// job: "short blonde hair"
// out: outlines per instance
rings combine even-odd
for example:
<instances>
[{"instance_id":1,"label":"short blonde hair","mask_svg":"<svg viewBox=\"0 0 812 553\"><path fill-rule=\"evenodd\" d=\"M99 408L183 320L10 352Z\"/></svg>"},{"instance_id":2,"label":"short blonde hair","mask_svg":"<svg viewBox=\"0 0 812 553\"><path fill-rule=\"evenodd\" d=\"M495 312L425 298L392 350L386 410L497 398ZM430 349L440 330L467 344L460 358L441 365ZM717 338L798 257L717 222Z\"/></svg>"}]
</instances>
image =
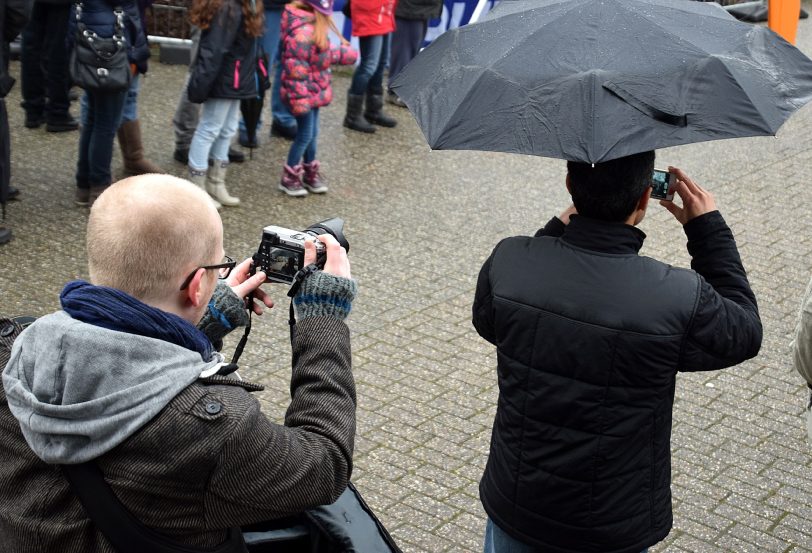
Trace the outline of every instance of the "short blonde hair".
<instances>
[{"instance_id":1,"label":"short blonde hair","mask_svg":"<svg viewBox=\"0 0 812 553\"><path fill-rule=\"evenodd\" d=\"M119 289L140 300L163 299L178 291L184 277L198 266L220 262L222 239L222 224L216 211L205 193L198 187L187 181L169 175L151 174L127 178L114 184L98 198L91 210L87 228L87 250L90 278L94 284Z\"/></svg>"}]
</instances>

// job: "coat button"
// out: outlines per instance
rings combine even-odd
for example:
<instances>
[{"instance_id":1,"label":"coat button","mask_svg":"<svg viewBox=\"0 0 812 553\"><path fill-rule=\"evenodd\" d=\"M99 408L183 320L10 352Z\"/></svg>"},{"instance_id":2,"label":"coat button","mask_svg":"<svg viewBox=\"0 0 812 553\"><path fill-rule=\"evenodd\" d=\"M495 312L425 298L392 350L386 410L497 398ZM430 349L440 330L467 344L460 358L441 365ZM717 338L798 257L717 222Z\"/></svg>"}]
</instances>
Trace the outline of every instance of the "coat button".
<instances>
[{"instance_id":1,"label":"coat button","mask_svg":"<svg viewBox=\"0 0 812 553\"><path fill-rule=\"evenodd\" d=\"M211 402L206 404L206 412L209 414L213 415L218 414L221 410L222 407L220 403L216 402Z\"/></svg>"},{"instance_id":2,"label":"coat button","mask_svg":"<svg viewBox=\"0 0 812 553\"><path fill-rule=\"evenodd\" d=\"M0 336L5 337L10 336L15 330L15 329L14 325L10 324L1 329L0 332Z\"/></svg>"}]
</instances>

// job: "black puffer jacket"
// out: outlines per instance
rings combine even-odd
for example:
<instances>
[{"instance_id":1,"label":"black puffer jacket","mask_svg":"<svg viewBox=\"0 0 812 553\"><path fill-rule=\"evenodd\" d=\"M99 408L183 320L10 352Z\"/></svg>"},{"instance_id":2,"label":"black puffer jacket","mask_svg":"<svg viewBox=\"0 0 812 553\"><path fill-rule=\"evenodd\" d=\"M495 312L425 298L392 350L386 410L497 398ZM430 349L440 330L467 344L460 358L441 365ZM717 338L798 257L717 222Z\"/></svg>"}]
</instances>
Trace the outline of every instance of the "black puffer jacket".
<instances>
[{"instance_id":1,"label":"black puffer jacket","mask_svg":"<svg viewBox=\"0 0 812 553\"><path fill-rule=\"evenodd\" d=\"M207 29L202 31L197 55L194 61L188 85L188 99L195 103L201 103L210 98L235 99L254 98L257 94L256 69L258 49L257 39L248 35L245 30L240 0L224 0L218 12Z\"/></svg>"},{"instance_id":2,"label":"black puffer jacket","mask_svg":"<svg viewBox=\"0 0 812 553\"><path fill-rule=\"evenodd\" d=\"M685 226L694 271L676 268L638 254L645 235L633 226L604 223L575 215L567 228L556 218L535 237L515 237L501 241L481 270L472 319L480 335L497 346L499 397L488 462L479 489L484 508L496 524L517 539L550 553L574 552L635 553L663 539L671 529L670 438L676 372L726 368L758 354L762 333L755 298L750 288L732 234L718 211L694 219Z\"/></svg>"},{"instance_id":3,"label":"black puffer jacket","mask_svg":"<svg viewBox=\"0 0 812 553\"><path fill-rule=\"evenodd\" d=\"M442 12L443 4L443 0L398 0L395 14L397 18L412 20L422 20L426 21L430 19L440 17Z\"/></svg>"}]
</instances>

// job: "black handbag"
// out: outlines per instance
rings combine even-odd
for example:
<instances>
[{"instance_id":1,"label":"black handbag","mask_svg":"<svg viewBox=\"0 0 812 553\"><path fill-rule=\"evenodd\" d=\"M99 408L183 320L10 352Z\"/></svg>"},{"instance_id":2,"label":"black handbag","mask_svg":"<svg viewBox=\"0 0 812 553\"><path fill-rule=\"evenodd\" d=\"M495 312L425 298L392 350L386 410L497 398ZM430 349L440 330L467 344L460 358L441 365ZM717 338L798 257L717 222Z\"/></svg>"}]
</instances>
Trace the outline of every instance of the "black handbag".
<instances>
[{"instance_id":1,"label":"black handbag","mask_svg":"<svg viewBox=\"0 0 812 553\"><path fill-rule=\"evenodd\" d=\"M81 20L82 4L78 2L75 6L77 26L73 49L71 53L69 67L71 78L76 85L86 90L105 93L115 93L128 89L132 76L127 53L127 42L124 32L124 10L120 7L113 8L116 19L114 35L108 38L98 36L95 32L88 30Z\"/></svg>"}]
</instances>

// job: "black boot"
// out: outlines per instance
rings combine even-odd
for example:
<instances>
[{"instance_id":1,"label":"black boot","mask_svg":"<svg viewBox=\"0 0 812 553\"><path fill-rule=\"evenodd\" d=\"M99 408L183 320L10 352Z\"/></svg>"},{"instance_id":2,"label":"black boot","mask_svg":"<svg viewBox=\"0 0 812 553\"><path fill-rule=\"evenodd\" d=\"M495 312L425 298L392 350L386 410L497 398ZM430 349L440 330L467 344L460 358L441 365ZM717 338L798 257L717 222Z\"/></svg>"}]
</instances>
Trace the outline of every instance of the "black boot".
<instances>
[{"instance_id":1,"label":"black boot","mask_svg":"<svg viewBox=\"0 0 812 553\"><path fill-rule=\"evenodd\" d=\"M347 105L347 110L343 125L348 128L358 131L368 133L374 133L376 129L362 114L364 97L363 95L348 94Z\"/></svg>"},{"instance_id":2,"label":"black boot","mask_svg":"<svg viewBox=\"0 0 812 553\"><path fill-rule=\"evenodd\" d=\"M366 96L366 109L363 116L370 122L380 126L392 128L396 126L397 122L396 120L386 115L383 111L383 94L372 94L368 93Z\"/></svg>"}]
</instances>

